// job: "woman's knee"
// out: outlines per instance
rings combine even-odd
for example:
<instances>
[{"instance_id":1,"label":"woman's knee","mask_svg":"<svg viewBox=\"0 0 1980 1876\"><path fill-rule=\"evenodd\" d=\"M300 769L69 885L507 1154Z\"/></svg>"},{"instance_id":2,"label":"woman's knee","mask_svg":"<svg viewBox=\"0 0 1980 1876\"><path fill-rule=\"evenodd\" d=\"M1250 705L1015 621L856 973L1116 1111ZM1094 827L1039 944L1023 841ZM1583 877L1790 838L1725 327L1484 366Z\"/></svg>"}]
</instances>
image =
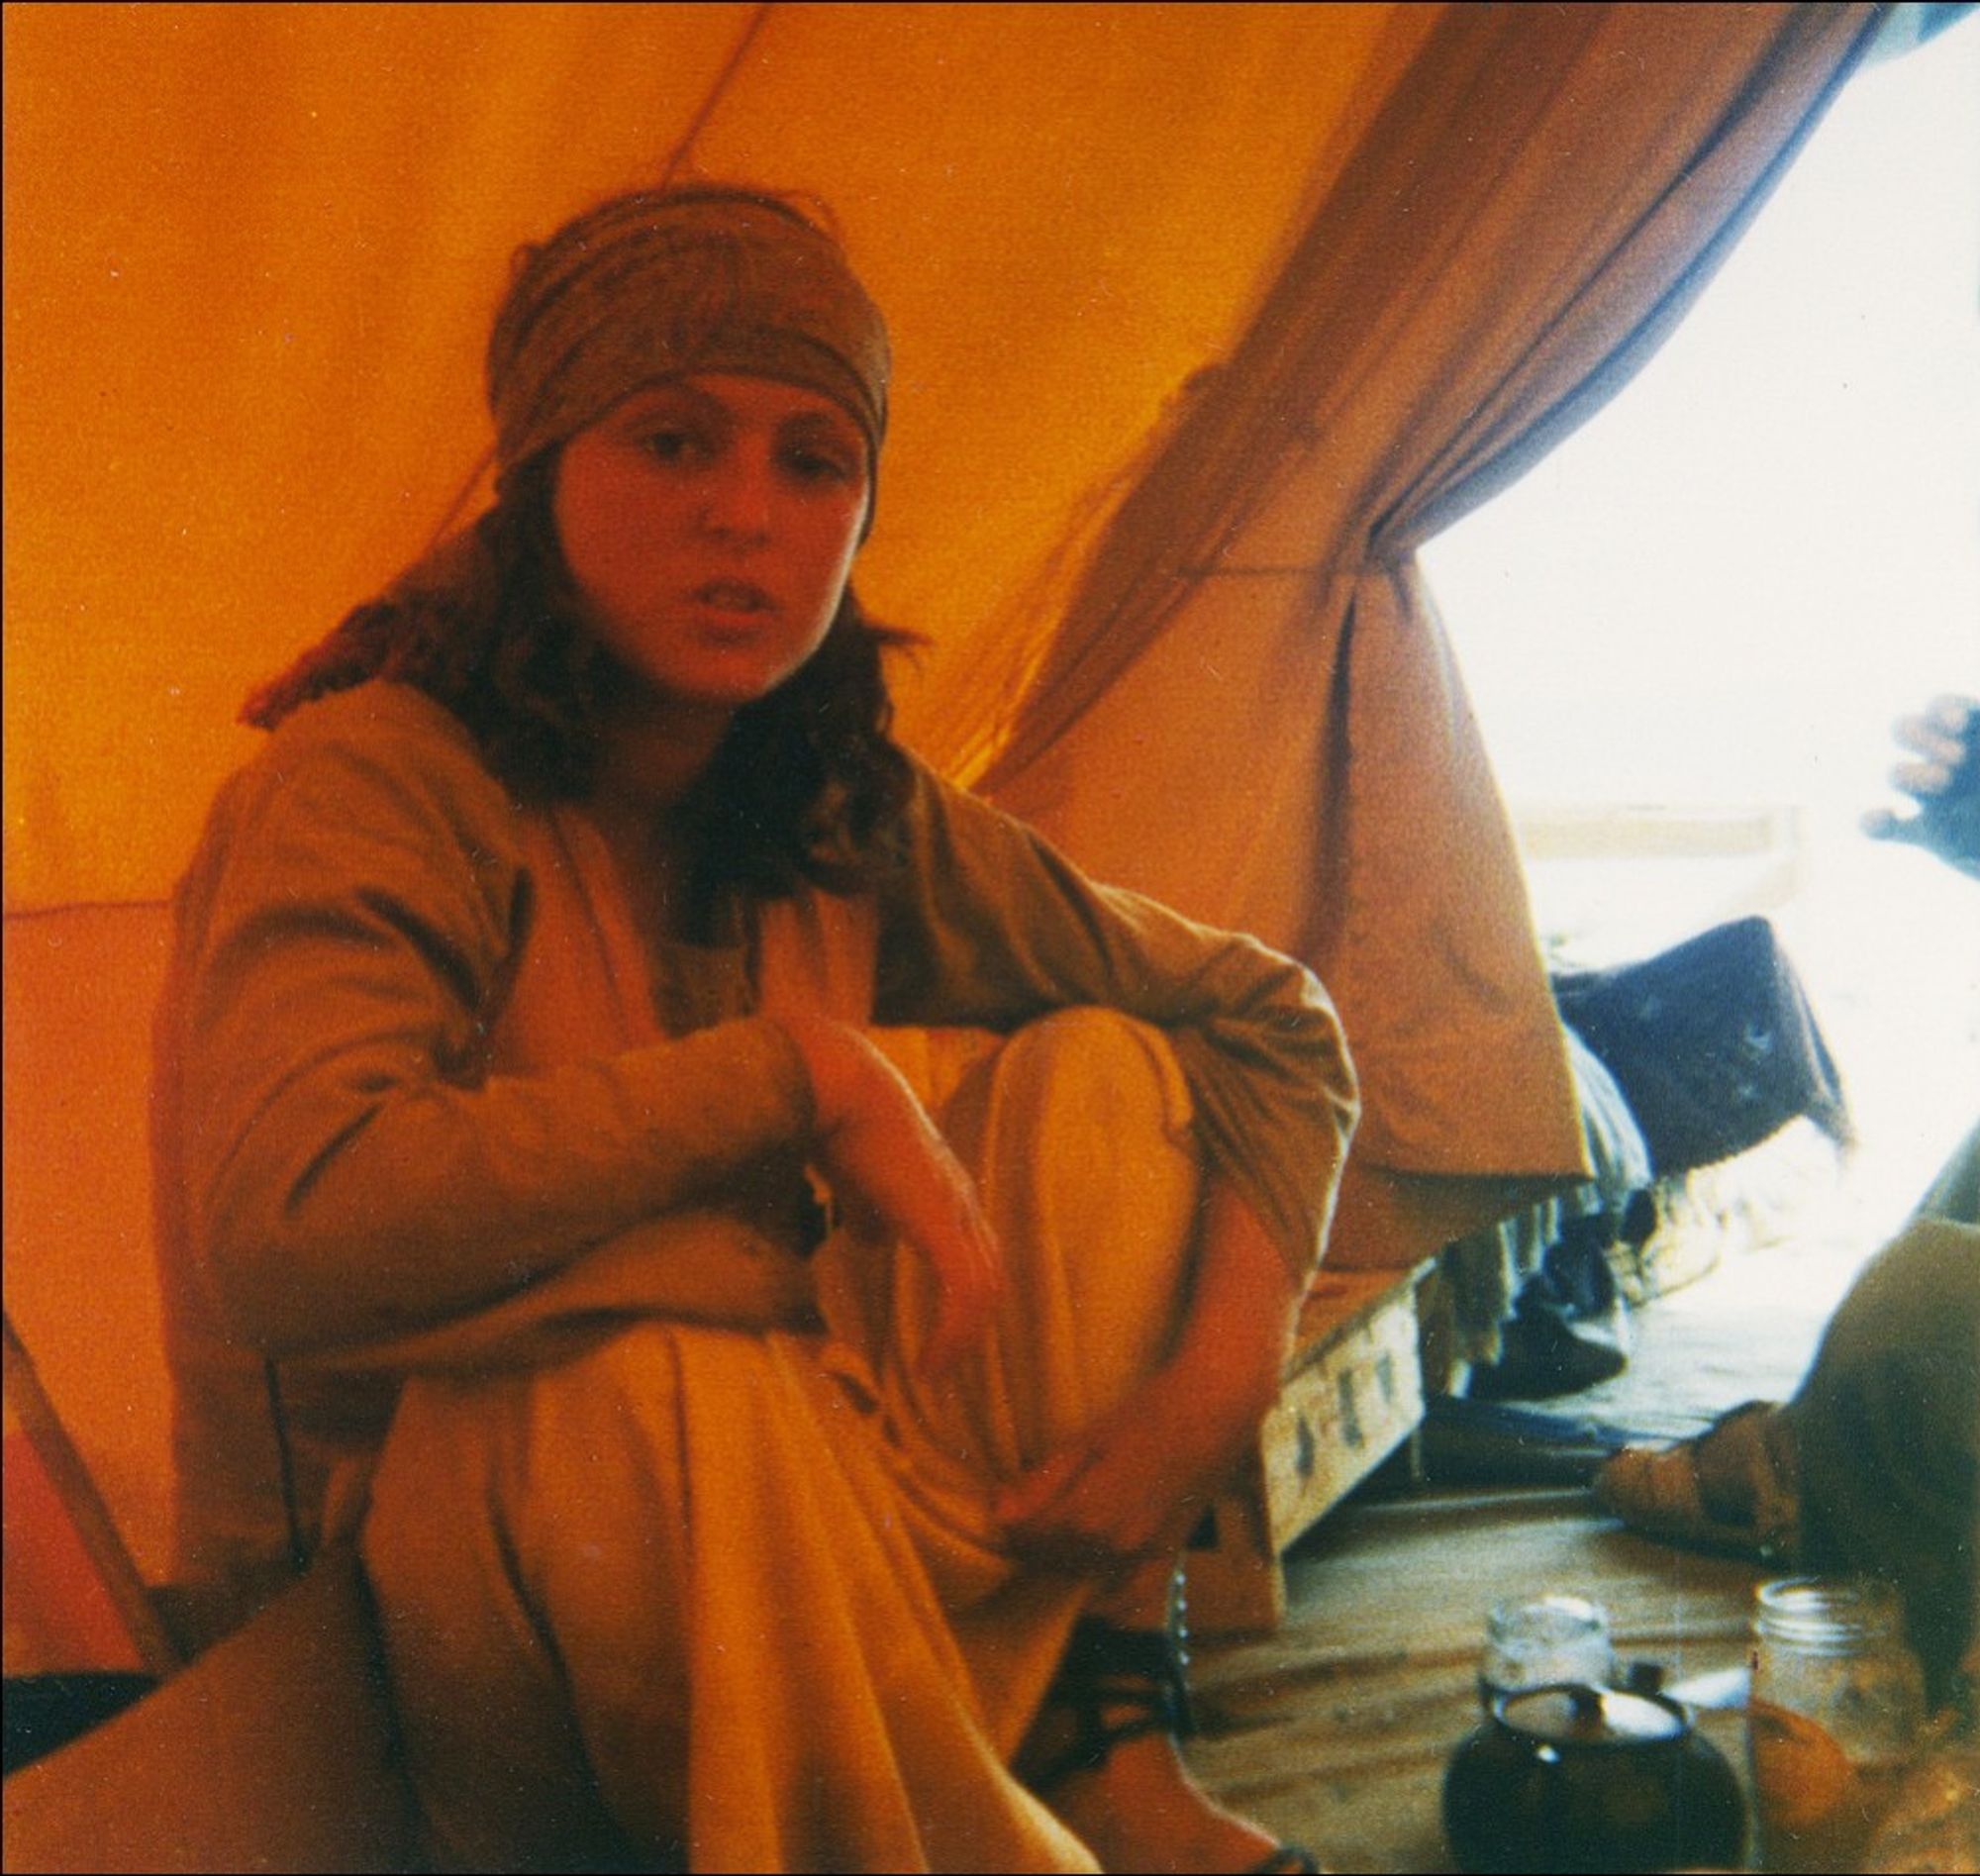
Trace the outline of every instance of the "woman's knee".
<instances>
[{"instance_id":1,"label":"woman's knee","mask_svg":"<svg viewBox=\"0 0 1980 1876\"><path fill-rule=\"evenodd\" d=\"M1194 1143L1193 1111L1187 1082L1167 1036L1151 1026L1106 1008L1080 1006L1056 1011L1026 1026L1011 1037L999 1052L994 1073L1002 1086L1034 1089L1056 1109L1107 1128L1127 1138L1157 1137L1178 1144Z\"/></svg>"},{"instance_id":2,"label":"woman's knee","mask_svg":"<svg viewBox=\"0 0 1980 1876\"><path fill-rule=\"evenodd\" d=\"M472 1379L413 1379L405 1388L371 1481L363 1547L382 1594L405 1601L457 1593L473 1584L485 1604L533 1598L555 1573L556 1555L598 1507L665 1493L679 1441L679 1363L675 1324L637 1323L554 1364Z\"/></svg>"},{"instance_id":3,"label":"woman's knee","mask_svg":"<svg viewBox=\"0 0 1980 1876\"><path fill-rule=\"evenodd\" d=\"M1075 1009L1054 1014L1020 1031L1003 1045L989 1084L981 1145L973 1160L1016 1286L1046 1311L1055 1297L1094 1341L1118 1348L1125 1373L1144 1365L1170 1333L1193 1249L1204 1174L1187 1086L1167 1037L1147 1026L1105 1010Z\"/></svg>"},{"instance_id":4,"label":"woman's knee","mask_svg":"<svg viewBox=\"0 0 1980 1876\"><path fill-rule=\"evenodd\" d=\"M683 1335L725 1333L653 1321L635 1325L554 1365L480 1381L411 1382L377 1467L362 1542L415 1781L446 1868L565 1867L541 1859L557 1842L605 1841L615 1829L602 1808L594 1753L636 1734L650 1749L685 1709L686 1500L681 1470ZM685 1746L643 1768L656 1803L671 1800ZM524 1864L473 1859L521 1844L530 1851Z\"/></svg>"}]
</instances>

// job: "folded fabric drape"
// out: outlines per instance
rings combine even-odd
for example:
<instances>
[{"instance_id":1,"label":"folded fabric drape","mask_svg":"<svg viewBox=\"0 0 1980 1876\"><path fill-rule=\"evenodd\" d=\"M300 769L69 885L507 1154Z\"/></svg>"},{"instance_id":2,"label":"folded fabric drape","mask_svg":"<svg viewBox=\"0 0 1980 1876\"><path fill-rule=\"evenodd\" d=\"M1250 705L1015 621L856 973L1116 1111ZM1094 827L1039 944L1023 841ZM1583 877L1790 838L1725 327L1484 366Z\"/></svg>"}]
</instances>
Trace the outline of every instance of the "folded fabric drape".
<instances>
[{"instance_id":1,"label":"folded fabric drape","mask_svg":"<svg viewBox=\"0 0 1980 1876\"><path fill-rule=\"evenodd\" d=\"M1053 639L982 763L977 786L1062 842L1086 868L1295 951L1321 972L1341 1007L1367 1102L1331 1253L1337 1263L1400 1263L1563 1178L1586 1176L1573 1085L1532 927L1517 853L1461 678L1412 555L1416 546L1520 474L1637 370L1715 270L1877 30L1875 6L1443 7L1225 366L1203 377L1105 525Z\"/></svg>"},{"instance_id":2,"label":"folded fabric drape","mask_svg":"<svg viewBox=\"0 0 1980 1876\"><path fill-rule=\"evenodd\" d=\"M1852 1142L1853 1134L1841 1081L1794 965L1768 920L1751 916L1716 927L1648 958L1609 969L1560 972L1553 987L1564 1019L1585 1038L1619 1083L1641 1130L1653 1172L1663 1178L1714 1164L1758 1145L1791 1121L1805 1117L1842 1147Z\"/></svg>"}]
</instances>

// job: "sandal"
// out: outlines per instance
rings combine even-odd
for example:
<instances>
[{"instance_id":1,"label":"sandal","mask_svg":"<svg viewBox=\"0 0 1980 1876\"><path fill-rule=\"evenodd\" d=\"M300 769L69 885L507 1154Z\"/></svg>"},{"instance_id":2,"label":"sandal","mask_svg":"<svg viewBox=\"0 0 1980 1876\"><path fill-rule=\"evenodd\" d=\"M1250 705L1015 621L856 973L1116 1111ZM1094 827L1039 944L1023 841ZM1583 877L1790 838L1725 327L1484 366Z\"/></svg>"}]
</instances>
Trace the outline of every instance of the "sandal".
<instances>
[{"instance_id":1,"label":"sandal","mask_svg":"<svg viewBox=\"0 0 1980 1876\"><path fill-rule=\"evenodd\" d=\"M1603 1465L1593 1483L1598 1503L1632 1529L1658 1540L1741 1552L1769 1561L1792 1561L1799 1549L1799 1510L1792 1432L1773 1403L1753 1401L1732 1409L1696 1437L1663 1447L1626 1446Z\"/></svg>"},{"instance_id":2,"label":"sandal","mask_svg":"<svg viewBox=\"0 0 1980 1876\"><path fill-rule=\"evenodd\" d=\"M1127 1629L1095 1617L1082 1617L1076 1625L1046 1697L1047 1704L1061 1709L1071 1718L1073 1739L1028 1778L1033 1789L1041 1795L1073 1774L1099 1769L1116 1745L1159 1731L1184 1740L1197 1730L1187 1689L1185 1637L1179 1618L1167 1629Z\"/></svg>"},{"instance_id":3,"label":"sandal","mask_svg":"<svg viewBox=\"0 0 1980 1876\"><path fill-rule=\"evenodd\" d=\"M1071 1741L1026 1777L1031 1789L1041 1796L1068 1777L1100 1768L1117 1745L1160 1731L1180 1741L1198 1732L1187 1686L1188 1657L1181 1571L1171 1587L1168 1623L1160 1629L1129 1629L1097 1617L1078 1620L1046 1696L1046 1704L1067 1713L1074 1732ZM1319 1876L1321 1866L1305 1846L1283 1841L1247 1869L1243 1876Z\"/></svg>"}]
</instances>

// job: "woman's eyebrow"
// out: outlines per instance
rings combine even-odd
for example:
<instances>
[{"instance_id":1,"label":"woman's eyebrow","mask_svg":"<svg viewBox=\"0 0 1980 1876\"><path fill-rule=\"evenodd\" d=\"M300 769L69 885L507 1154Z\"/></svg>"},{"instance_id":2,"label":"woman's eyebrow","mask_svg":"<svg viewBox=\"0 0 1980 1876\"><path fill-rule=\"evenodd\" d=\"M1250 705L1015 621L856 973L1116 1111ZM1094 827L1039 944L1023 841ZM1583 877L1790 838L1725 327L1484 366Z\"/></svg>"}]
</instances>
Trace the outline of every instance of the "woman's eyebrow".
<instances>
[{"instance_id":1,"label":"woman's eyebrow","mask_svg":"<svg viewBox=\"0 0 1980 1876\"><path fill-rule=\"evenodd\" d=\"M690 414L701 416L718 416L725 413L727 407L718 399L682 381L655 383L630 396L620 408L629 420L638 421L646 417L676 413L684 407Z\"/></svg>"},{"instance_id":2,"label":"woman's eyebrow","mask_svg":"<svg viewBox=\"0 0 1980 1876\"><path fill-rule=\"evenodd\" d=\"M781 428L788 432L826 436L845 441L849 444L862 442L857 426L831 406L792 412L782 421Z\"/></svg>"}]
</instances>

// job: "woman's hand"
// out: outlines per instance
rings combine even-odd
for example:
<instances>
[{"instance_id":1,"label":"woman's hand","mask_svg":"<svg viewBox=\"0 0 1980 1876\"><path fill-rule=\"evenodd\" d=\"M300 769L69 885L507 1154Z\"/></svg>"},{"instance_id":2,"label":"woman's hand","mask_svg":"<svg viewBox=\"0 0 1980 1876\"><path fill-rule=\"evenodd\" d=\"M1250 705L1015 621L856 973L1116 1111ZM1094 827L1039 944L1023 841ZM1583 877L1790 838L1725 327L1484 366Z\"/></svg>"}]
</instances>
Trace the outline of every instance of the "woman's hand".
<instances>
[{"instance_id":1,"label":"woman's hand","mask_svg":"<svg viewBox=\"0 0 1980 1876\"><path fill-rule=\"evenodd\" d=\"M1117 1407L1001 1492L993 1507L1014 1552L1039 1566L1078 1574L1115 1574L1152 1557L1176 1552L1227 1480L1279 1389L1303 1282L1233 1188L1220 1183L1211 1188L1196 1275L1176 1348L1168 1360Z\"/></svg>"},{"instance_id":2,"label":"woman's hand","mask_svg":"<svg viewBox=\"0 0 1980 1876\"><path fill-rule=\"evenodd\" d=\"M921 1364L924 1373L940 1373L986 1332L1002 1289L1002 1255L980 1207L973 1181L941 1136L906 1080L871 1042L850 1026L813 1015L779 1015L803 1059L813 1090L818 1165L842 1203L861 1210L927 1261L936 1284L936 1313Z\"/></svg>"},{"instance_id":3,"label":"woman's hand","mask_svg":"<svg viewBox=\"0 0 1980 1876\"><path fill-rule=\"evenodd\" d=\"M1161 1370L1122 1405L999 1493L993 1507L1012 1552L1033 1565L1070 1575L1117 1576L1149 1559L1177 1553L1229 1476L1257 1426L1261 1409L1249 1393L1171 1367Z\"/></svg>"}]
</instances>

